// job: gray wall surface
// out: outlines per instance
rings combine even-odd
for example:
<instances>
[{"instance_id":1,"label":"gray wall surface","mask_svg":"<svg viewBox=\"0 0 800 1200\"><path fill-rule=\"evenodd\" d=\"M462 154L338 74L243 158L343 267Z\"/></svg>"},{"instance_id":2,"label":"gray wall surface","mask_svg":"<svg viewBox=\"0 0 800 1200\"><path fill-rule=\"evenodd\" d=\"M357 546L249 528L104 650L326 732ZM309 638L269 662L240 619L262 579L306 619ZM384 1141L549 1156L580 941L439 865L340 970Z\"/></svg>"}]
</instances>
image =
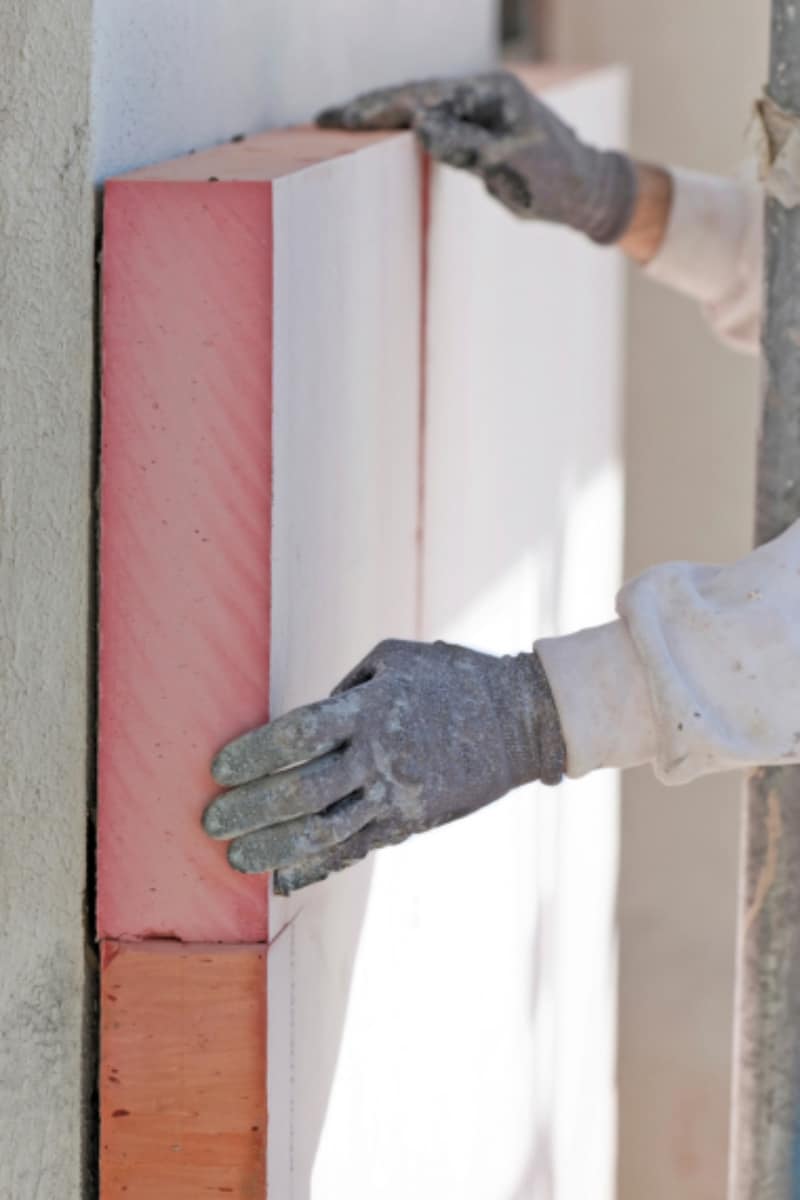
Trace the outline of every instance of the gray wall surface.
<instances>
[{"instance_id":1,"label":"gray wall surface","mask_svg":"<svg viewBox=\"0 0 800 1200\"><path fill-rule=\"evenodd\" d=\"M0 1195L11 1200L58 1197L70 1200L83 1194L81 1126L84 1085L84 911L86 832L90 562L93 252L92 198L88 178L90 34L90 0L7 0L3 7L3 47L0 56L0 416L0 824Z\"/></svg>"},{"instance_id":2,"label":"gray wall surface","mask_svg":"<svg viewBox=\"0 0 800 1200\"><path fill-rule=\"evenodd\" d=\"M620 1200L717 1200L725 1194L740 802L740 777L722 776L679 789L661 788L647 770L629 774L624 785L621 891L620 1128ZM651 563L667 559L724 560L743 554L751 543L757 410L757 364L716 344L692 305L634 275L630 294L627 441L627 576L635 574ZM731 175L746 155L745 134L752 104L765 78L769 0L671 0L557 0L553 0L550 36L559 57L587 61L625 61L633 71L633 148L642 157Z\"/></svg>"}]
</instances>

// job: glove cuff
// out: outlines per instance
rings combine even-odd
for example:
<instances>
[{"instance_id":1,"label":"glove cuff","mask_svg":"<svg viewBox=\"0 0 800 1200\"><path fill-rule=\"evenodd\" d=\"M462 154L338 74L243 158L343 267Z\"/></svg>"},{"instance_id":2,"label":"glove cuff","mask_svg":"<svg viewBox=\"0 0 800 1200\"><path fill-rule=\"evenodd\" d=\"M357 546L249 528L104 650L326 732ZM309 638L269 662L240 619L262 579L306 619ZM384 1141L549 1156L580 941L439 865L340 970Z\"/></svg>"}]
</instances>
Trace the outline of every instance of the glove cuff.
<instances>
[{"instance_id":1,"label":"glove cuff","mask_svg":"<svg viewBox=\"0 0 800 1200\"><path fill-rule=\"evenodd\" d=\"M587 629L567 636L540 640L535 645L546 672L561 720L567 751L567 774L574 779L601 767L628 767L654 761L656 757L656 723L645 672L633 641L623 620L618 620L606 625Z\"/></svg>"},{"instance_id":2,"label":"glove cuff","mask_svg":"<svg viewBox=\"0 0 800 1200\"><path fill-rule=\"evenodd\" d=\"M509 773L507 790L537 780L549 785L559 784L566 770L567 753L558 712L544 668L536 653L524 653L517 656L499 659L500 670L489 683L494 710L497 715Z\"/></svg>"},{"instance_id":3,"label":"glove cuff","mask_svg":"<svg viewBox=\"0 0 800 1200\"><path fill-rule=\"evenodd\" d=\"M547 676L537 652L530 656L530 666L539 700L536 729L536 736L540 781L547 785L556 785L562 780L567 768L567 752L558 711Z\"/></svg>"},{"instance_id":4,"label":"glove cuff","mask_svg":"<svg viewBox=\"0 0 800 1200\"><path fill-rule=\"evenodd\" d=\"M639 191L638 175L635 164L629 156L615 151L599 152L592 193L581 219L579 228L593 241L600 245L609 245L618 241L630 226L635 212Z\"/></svg>"}]
</instances>

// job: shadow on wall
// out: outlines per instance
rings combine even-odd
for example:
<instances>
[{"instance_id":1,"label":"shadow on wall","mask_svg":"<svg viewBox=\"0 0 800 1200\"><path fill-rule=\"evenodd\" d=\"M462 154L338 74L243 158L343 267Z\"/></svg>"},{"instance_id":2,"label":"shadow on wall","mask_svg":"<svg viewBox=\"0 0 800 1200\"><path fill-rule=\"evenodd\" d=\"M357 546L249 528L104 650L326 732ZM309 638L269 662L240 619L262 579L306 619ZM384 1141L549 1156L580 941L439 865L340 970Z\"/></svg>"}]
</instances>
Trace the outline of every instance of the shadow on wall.
<instances>
[{"instance_id":1,"label":"shadow on wall","mask_svg":"<svg viewBox=\"0 0 800 1200\"><path fill-rule=\"evenodd\" d=\"M270 1037L301 1038L304 1022L313 1023L322 1054L299 1073L292 1068L294 1126L279 1097L272 1097L271 1146L287 1143L295 1197L321 1198L337 1194L398 1200L425 1188L476 1200L567 1200L613 1196L615 1065L617 778L608 773L552 791L528 787L462 822L378 855L352 871L296 896L294 912L316 953L315 993L295 991L293 1015L270 1011ZM296 929L291 925L279 936L270 954L270 971L293 969ZM473 600L476 610L505 636L503 594L496 603ZM566 582L549 564L547 596Z\"/></svg>"},{"instance_id":2,"label":"shadow on wall","mask_svg":"<svg viewBox=\"0 0 800 1200\"><path fill-rule=\"evenodd\" d=\"M375 867L375 857L323 883L301 891L286 903L286 924L272 936L267 969L293 980L289 991L272 989L269 1022L271 1190L276 1191L276 1180L292 1190L285 1193L298 1199L311 1196L314 1165L323 1136L334 1087L340 1069L349 1072L357 1065L343 1057L349 1005ZM296 984L299 957L309 954L308 944L315 959L315 992L303 993ZM315 1059L308 1064L295 1043L307 1025L314 1027ZM295 920L303 923L303 946L298 947ZM276 1005L286 1004L283 1012Z\"/></svg>"}]
</instances>

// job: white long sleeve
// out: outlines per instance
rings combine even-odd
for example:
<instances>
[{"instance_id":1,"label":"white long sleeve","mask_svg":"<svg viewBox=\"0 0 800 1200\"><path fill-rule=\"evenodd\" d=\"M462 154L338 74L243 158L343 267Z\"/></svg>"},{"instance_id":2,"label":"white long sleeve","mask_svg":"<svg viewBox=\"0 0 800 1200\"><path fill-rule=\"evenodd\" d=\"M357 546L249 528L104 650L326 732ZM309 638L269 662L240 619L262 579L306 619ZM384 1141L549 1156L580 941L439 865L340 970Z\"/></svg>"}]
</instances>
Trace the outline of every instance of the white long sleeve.
<instances>
[{"instance_id":1,"label":"white long sleeve","mask_svg":"<svg viewBox=\"0 0 800 1200\"><path fill-rule=\"evenodd\" d=\"M664 783L682 783L708 773L752 766L800 762L800 525L799 521L778 538L728 566L671 563L652 568L623 588L616 602L620 620L600 628L536 643L561 717L567 747L569 776L579 776L599 766L628 766L650 761Z\"/></svg>"},{"instance_id":2,"label":"white long sleeve","mask_svg":"<svg viewBox=\"0 0 800 1200\"><path fill-rule=\"evenodd\" d=\"M755 353L758 347L761 308L763 241L763 192L759 188L682 169L672 169L673 199L667 231L658 253L645 269L647 276L699 301L712 327L723 340L738 349Z\"/></svg>"},{"instance_id":3,"label":"white long sleeve","mask_svg":"<svg viewBox=\"0 0 800 1200\"><path fill-rule=\"evenodd\" d=\"M661 781L678 785L704 774L759 765L800 763L800 520L781 536L733 564L718 566L674 562L652 568L623 588L617 599L618 620L601 627L537 643L562 721L570 776L578 777L600 766L626 767L650 762ZM763 194L760 189L687 171L673 170L673 203L665 240L645 274L698 301L717 334L738 349L757 352L761 317L763 234Z\"/></svg>"}]
</instances>

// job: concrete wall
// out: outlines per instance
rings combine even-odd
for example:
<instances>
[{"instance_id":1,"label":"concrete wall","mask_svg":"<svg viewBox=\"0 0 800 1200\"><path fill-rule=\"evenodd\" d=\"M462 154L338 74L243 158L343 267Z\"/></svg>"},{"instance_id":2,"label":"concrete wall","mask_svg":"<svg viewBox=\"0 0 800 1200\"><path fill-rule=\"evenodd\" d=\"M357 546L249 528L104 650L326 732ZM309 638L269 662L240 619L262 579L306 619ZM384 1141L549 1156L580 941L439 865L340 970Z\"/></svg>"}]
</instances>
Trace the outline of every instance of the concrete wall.
<instances>
[{"instance_id":1,"label":"concrete wall","mask_svg":"<svg viewBox=\"0 0 800 1200\"><path fill-rule=\"evenodd\" d=\"M715 1200L724 1193L728 1111L740 784L736 776L708 780L680 790L663 789L644 771L631 774L625 782L621 886L620 1199ZM723 559L743 553L751 539L757 384L757 365L717 346L690 305L634 277L630 304L627 439L627 575L666 558ZM633 69L633 146L640 155L727 174L742 160L750 105L765 77L768 0L675 0L667 6L657 0L561 0L551 5L551 42L560 57L591 61L626 61Z\"/></svg>"},{"instance_id":2,"label":"concrete wall","mask_svg":"<svg viewBox=\"0 0 800 1200\"><path fill-rule=\"evenodd\" d=\"M92 208L88 177L90 0L11 0L4 5L0 89L0 530L3 563L0 578L0 761L2 765L0 874L0 1194L25 1200L37 1196L78 1197L82 1192L81 1108L83 1088L84 941L83 914L86 833L90 560L93 250Z\"/></svg>"}]
</instances>

